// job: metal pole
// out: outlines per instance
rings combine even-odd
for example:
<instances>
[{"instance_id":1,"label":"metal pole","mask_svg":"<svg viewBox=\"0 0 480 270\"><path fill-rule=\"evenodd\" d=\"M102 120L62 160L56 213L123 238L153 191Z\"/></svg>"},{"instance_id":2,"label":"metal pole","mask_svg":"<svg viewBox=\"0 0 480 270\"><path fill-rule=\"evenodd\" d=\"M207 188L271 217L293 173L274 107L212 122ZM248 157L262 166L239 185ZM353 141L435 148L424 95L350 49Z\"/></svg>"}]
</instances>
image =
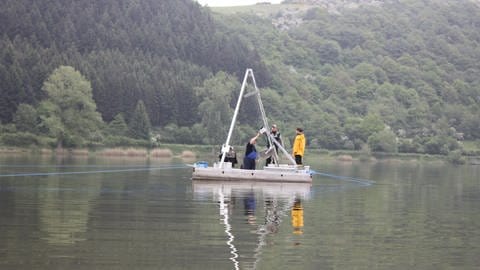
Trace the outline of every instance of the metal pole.
<instances>
[{"instance_id":1,"label":"metal pole","mask_svg":"<svg viewBox=\"0 0 480 270\"><path fill-rule=\"evenodd\" d=\"M243 98L243 94L246 87L249 72L253 75L253 73L252 69L247 69L243 80L240 93L237 102L233 117L230 126L226 141L224 145L222 147L222 155L219 166L221 168L223 168L225 156L230 147L230 142L233 131L238 113L240 108L241 102Z\"/></svg>"},{"instance_id":2,"label":"metal pole","mask_svg":"<svg viewBox=\"0 0 480 270\"><path fill-rule=\"evenodd\" d=\"M273 140L273 141L284 154L285 154L292 164L292 165L296 165L296 163L292 156L288 153L282 145L275 140Z\"/></svg>"},{"instance_id":3,"label":"metal pole","mask_svg":"<svg viewBox=\"0 0 480 270\"><path fill-rule=\"evenodd\" d=\"M271 146L274 147L274 155L273 155L275 163L275 166L278 167L279 165L279 160L277 151L275 147L274 146L274 144L278 146L281 151L285 154L290 161L291 161L292 165L296 165L295 161L290 155L272 136L269 130L268 129L269 127L267 119L262 100L261 99L260 92L258 88L257 87L253 73L252 71L252 75L253 83L255 88L260 109L264 126L267 130L267 138L270 146Z\"/></svg>"}]
</instances>

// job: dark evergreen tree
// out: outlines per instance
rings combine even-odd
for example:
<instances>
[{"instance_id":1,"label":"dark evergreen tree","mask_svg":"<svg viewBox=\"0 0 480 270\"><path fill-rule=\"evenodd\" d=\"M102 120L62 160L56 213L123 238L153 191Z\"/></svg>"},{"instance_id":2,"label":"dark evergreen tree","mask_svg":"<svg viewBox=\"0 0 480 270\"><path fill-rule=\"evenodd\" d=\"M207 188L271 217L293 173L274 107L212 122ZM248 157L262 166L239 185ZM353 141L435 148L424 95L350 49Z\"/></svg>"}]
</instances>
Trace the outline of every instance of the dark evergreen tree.
<instances>
[{"instance_id":1,"label":"dark evergreen tree","mask_svg":"<svg viewBox=\"0 0 480 270\"><path fill-rule=\"evenodd\" d=\"M128 127L122 113L116 115L112 121L108 124L108 126L107 130L108 134L118 136L126 136L128 133Z\"/></svg>"},{"instance_id":2,"label":"dark evergreen tree","mask_svg":"<svg viewBox=\"0 0 480 270\"><path fill-rule=\"evenodd\" d=\"M148 140L150 139L151 125L148 114L143 101L139 100L135 109L129 122L128 128L129 128L128 132L131 137L137 139L141 139Z\"/></svg>"}]
</instances>

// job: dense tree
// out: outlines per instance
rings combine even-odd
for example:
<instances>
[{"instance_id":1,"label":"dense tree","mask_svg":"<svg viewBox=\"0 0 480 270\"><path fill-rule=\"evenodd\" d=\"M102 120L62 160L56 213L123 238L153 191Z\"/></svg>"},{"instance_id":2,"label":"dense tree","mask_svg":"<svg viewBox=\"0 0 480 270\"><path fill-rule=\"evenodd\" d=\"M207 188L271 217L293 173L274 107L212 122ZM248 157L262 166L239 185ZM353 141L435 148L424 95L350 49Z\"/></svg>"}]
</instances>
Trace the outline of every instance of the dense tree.
<instances>
[{"instance_id":1,"label":"dense tree","mask_svg":"<svg viewBox=\"0 0 480 270\"><path fill-rule=\"evenodd\" d=\"M43 131L57 139L58 146L72 146L82 144L84 140L90 138L94 132L98 130L102 122L100 114L96 110L96 105L92 98L92 89L89 81L73 68L68 66L62 66L53 71L45 82L43 88L47 95L47 99L40 104L39 113L41 120L41 127Z\"/></svg>"},{"instance_id":2,"label":"dense tree","mask_svg":"<svg viewBox=\"0 0 480 270\"><path fill-rule=\"evenodd\" d=\"M37 126L39 123L39 119L37 114L37 110L32 106L27 104L20 104L17 109L17 111L14 117L14 122L17 129L19 131L34 133L37 131Z\"/></svg>"},{"instance_id":3,"label":"dense tree","mask_svg":"<svg viewBox=\"0 0 480 270\"><path fill-rule=\"evenodd\" d=\"M205 81L202 87L196 88L196 94L202 101L199 106L199 112L202 116L201 123L206 128L207 136L212 144L218 144L226 137L231 119L233 115L233 110L231 106L236 98L236 95L239 88L239 85L236 79L223 72L219 72L215 76Z\"/></svg>"},{"instance_id":4,"label":"dense tree","mask_svg":"<svg viewBox=\"0 0 480 270\"><path fill-rule=\"evenodd\" d=\"M142 139L146 140L150 139L151 127L150 120L147 113L146 108L142 100L139 100L134 111L130 120L129 119L128 131L129 135L133 138L138 139Z\"/></svg>"},{"instance_id":5,"label":"dense tree","mask_svg":"<svg viewBox=\"0 0 480 270\"><path fill-rule=\"evenodd\" d=\"M379 116L374 114L369 114L371 115L366 116L364 120L362 120L359 126L360 132L360 138L365 141L372 135L383 130L384 130L385 126L383 122Z\"/></svg>"},{"instance_id":6,"label":"dense tree","mask_svg":"<svg viewBox=\"0 0 480 270\"><path fill-rule=\"evenodd\" d=\"M122 113L116 115L112 121L108 124L107 130L108 134L110 134L116 136L127 136L128 132L128 127L123 115Z\"/></svg>"},{"instance_id":7,"label":"dense tree","mask_svg":"<svg viewBox=\"0 0 480 270\"><path fill-rule=\"evenodd\" d=\"M397 142L397 138L395 134L389 129L385 129L385 130L380 131L373 134L368 138L368 144L371 150L373 151L394 153L398 151Z\"/></svg>"},{"instance_id":8,"label":"dense tree","mask_svg":"<svg viewBox=\"0 0 480 270\"><path fill-rule=\"evenodd\" d=\"M341 127L340 122L334 115L328 114L323 114L312 123L308 123L307 128L306 135L310 140L310 145L315 147L333 149L343 148L343 133Z\"/></svg>"}]
</instances>

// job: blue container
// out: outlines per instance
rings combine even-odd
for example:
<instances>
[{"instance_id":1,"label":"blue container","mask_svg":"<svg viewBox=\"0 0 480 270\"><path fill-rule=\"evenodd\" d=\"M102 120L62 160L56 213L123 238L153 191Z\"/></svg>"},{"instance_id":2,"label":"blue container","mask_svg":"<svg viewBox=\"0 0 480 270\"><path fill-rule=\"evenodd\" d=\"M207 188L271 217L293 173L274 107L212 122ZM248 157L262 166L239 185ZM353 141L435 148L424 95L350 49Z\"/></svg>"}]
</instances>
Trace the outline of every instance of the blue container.
<instances>
[{"instance_id":1,"label":"blue container","mask_svg":"<svg viewBox=\"0 0 480 270\"><path fill-rule=\"evenodd\" d=\"M204 161L198 161L200 162L196 162L196 167L201 168L207 168L208 166L208 162Z\"/></svg>"}]
</instances>

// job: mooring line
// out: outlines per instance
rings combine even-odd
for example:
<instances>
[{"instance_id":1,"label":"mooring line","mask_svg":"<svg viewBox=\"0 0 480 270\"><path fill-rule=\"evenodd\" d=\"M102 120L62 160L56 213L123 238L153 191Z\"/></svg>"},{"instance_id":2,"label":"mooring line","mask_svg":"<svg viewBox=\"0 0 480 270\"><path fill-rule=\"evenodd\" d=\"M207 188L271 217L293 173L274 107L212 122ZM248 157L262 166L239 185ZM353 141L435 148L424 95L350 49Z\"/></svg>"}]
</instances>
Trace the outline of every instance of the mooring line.
<instances>
[{"instance_id":1,"label":"mooring line","mask_svg":"<svg viewBox=\"0 0 480 270\"><path fill-rule=\"evenodd\" d=\"M147 171L155 170L176 169L180 169L189 168L188 164L178 164L170 166L153 167L127 166L131 168L121 169L116 169L98 170L90 171L56 172L40 172L20 173L0 174L0 177L19 177L42 176L67 175L91 174L100 173L115 173L124 172ZM369 186L375 183L375 181L370 180L338 175L310 170L313 175L319 175L335 179L358 183L367 186ZM55 165L0 165L0 167L18 167L16 168L25 167L36 167L65 168L90 168L103 167L100 165ZM121 165L117 166L125 167Z\"/></svg>"},{"instance_id":2,"label":"mooring line","mask_svg":"<svg viewBox=\"0 0 480 270\"><path fill-rule=\"evenodd\" d=\"M375 181L364 179L338 175L327 173L319 172L312 170L311 169L312 174L315 174L331 178L342 180L350 182L353 182L361 184L367 186L373 185L375 182Z\"/></svg>"},{"instance_id":3,"label":"mooring line","mask_svg":"<svg viewBox=\"0 0 480 270\"><path fill-rule=\"evenodd\" d=\"M65 175L73 175L84 174L107 173L130 172L141 171L162 170L171 169L175 169L188 168L187 166L182 164L183 165L179 165L164 167L148 167L140 168L118 169L106 170L84 171L62 172L44 172L20 173L2 174L0 177L21 177L38 176L42 176Z\"/></svg>"},{"instance_id":4,"label":"mooring line","mask_svg":"<svg viewBox=\"0 0 480 270\"><path fill-rule=\"evenodd\" d=\"M125 167L132 168L145 168L149 167L145 165L107 165L109 164L101 165L67 165L55 164L51 165L31 164L19 164L21 165L15 164L17 165L0 164L0 168L116 168L120 167L125 168ZM166 165L164 166L159 166L162 167L167 167L170 165ZM177 164L180 165L184 165L182 164Z\"/></svg>"}]
</instances>

